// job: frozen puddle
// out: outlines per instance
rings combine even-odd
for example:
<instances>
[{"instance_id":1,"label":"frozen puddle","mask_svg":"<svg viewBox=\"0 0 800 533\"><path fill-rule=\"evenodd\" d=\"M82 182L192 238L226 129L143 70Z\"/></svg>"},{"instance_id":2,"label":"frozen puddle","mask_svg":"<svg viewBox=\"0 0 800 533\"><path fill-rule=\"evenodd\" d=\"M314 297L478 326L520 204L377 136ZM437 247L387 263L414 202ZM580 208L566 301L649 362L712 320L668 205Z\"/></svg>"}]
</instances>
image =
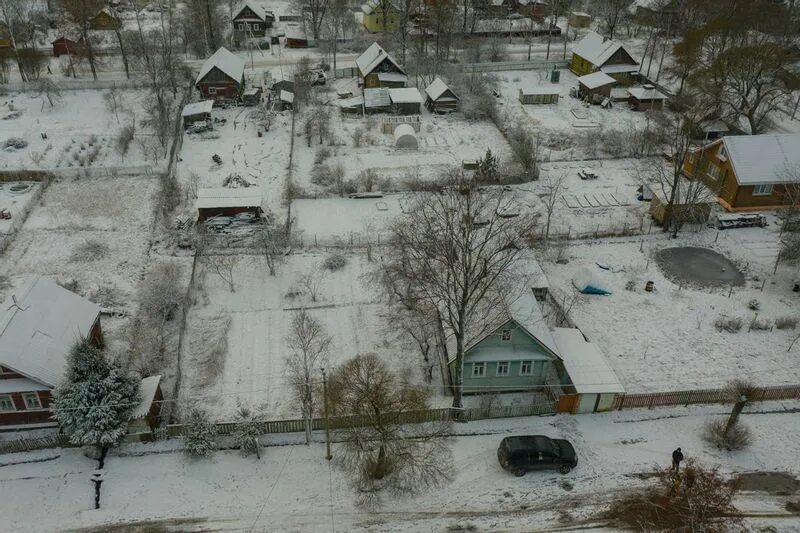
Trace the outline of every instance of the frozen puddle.
<instances>
[{"instance_id":1,"label":"frozen puddle","mask_svg":"<svg viewBox=\"0 0 800 533\"><path fill-rule=\"evenodd\" d=\"M702 286L744 285L745 277L734 264L724 256L710 249L694 247L677 247L660 250L656 255L657 263L667 277L671 278L678 283L685 283Z\"/></svg>"}]
</instances>

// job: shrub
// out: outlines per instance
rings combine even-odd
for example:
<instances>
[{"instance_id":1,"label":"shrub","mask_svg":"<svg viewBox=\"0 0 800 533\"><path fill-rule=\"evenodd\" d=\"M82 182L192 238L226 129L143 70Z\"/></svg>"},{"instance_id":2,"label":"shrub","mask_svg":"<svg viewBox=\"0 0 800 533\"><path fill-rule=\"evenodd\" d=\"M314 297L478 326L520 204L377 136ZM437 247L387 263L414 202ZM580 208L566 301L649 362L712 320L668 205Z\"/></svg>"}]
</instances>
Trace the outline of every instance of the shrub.
<instances>
[{"instance_id":1,"label":"shrub","mask_svg":"<svg viewBox=\"0 0 800 533\"><path fill-rule=\"evenodd\" d=\"M109 247L104 243L94 240L88 240L76 247L70 257L70 262L81 262L97 260L106 256L109 251Z\"/></svg>"},{"instance_id":2,"label":"shrub","mask_svg":"<svg viewBox=\"0 0 800 533\"><path fill-rule=\"evenodd\" d=\"M753 299L748 302L747 306L750 310L757 311L760 309L760 303L757 299Z\"/></svg>"},{"instance_id":3,"label":"shrub","mask_svg":"<svg viewBox=\"0 0 800 533\"><path fill-rule=\"evenodd\" d=\"M720 332L725 331L731 333L736 333L741 330L743 323L742 319L737 317L720 316L716 319L714 323L714 327Z\"/></svg>"},{"instance_id":4,"label":"shrub","mask_svg":"<svg viewBox=\"0 0 800 533\"><path fill-rule=\"evenodd\" d=\"M718 448L730 451L744 449L752 443L752 433L746 425L738 421L733 426L726 434L727 419L717 418L706 422L702 436L705 441Z\"/></svg>"},{"instance_id":5,"label":"shrub","mask_svg":"<svg viewBox=\"0 0 800 533\"><path fill-rule=\"evenodd\" d=\"M193 457L208 457L212 455L216 448L216 426L210 422L205 412L198 409L193 409L188 418L186 432L184 439L184 452Z\"/></svg>"},{"instance_id":6,"label":"shrub","mask_svg":"<svg viewBox=\"0 0 800 533\"><path fill-rule=\"evenodd\" d=\"M357 148L361 146L365 132L360 126L354 130L353 135L353 146Z\"/></svg>"},{"instance_id":7,"label":"shrub","mask_svg":"<svg viewBox=\"0 0 800 533\"><path fill-rule=\"evenodd\" d=\"M329 148L325 147L320 147L317 151L315 155L315 164L320 164L322 163L331 156L331 152Z\"/></svg>"},{"instance_id":8,"label":"shrub","mask_svg":"<svg viewBox=\"0 0 800 533\"><path fill-rule=\"evenodd\" d=\"M243 456L247 456L254 453L260 457L260 444L257 438L261 435L263 427L255 413L253 413L249 408L241 406L237 413L237 424L233 436Z\"/></svg>"},{"instance_id":9,"label":"shrub","mask_svg":"<svg viewBox=\"0 0 800 533\"><path fill-rule=\"evenodd\" d=\"M637 285L636 280L628 280L625 285L625 289L629 291L635 291L636 285Z\"/></svg>"},{"instance_id":10,"label":"shrub","mask_svg":"<svg viewBox=\"0 0 800 533\"><path fill-rule=\"evenodd\" d=\"M749 330L767 331L772 329L772 322L767 319L760 319L756 316L754 316L749 325Z\"/></svg>"},{"instance_id":11,"label":"shrub","mask_svg":"<svg viewBox=\"0 0 800 533\"><path fill-rule=\"evenodd\" d=\"M324 164L317 164L312 168L310 180L312 184L324 187L331 187L335 182L335 178L333 170L330 165L322 163Z\"/></svg>"},{"instance_id":12,"label":"shrub","mask_svg":"<svg viewBox=\"0 0 800 533\"><path fill-rule=\"evenodd\" d=\"M17 150L27 147L28 143L27 141L21 138L17 137L11 137L5 141L4 146L7 149L13 149Z\"/></svg>"},{"instance_id":13,"label":"shrub","mask_svg":"<svg viewBox=\"0 0 800 533\"><path fill-rule=\"evenodd\" d=\"M789 329L793 330L796 329L798 322L798 317L784 316L776 319L775 322L775 327L780 330Z\"/></svg>"},{"instance_id":14,"label":"shrub","mask_svg":"<svg viewBox=\"0 0 800 533\"><path fill-rule=\"evenodd\" d=\"M329 256L322 262L322 267L332 272L338 271L344 268L347 263L347 259L343 255L337 254Z\"/></svg>"}]
</instances>

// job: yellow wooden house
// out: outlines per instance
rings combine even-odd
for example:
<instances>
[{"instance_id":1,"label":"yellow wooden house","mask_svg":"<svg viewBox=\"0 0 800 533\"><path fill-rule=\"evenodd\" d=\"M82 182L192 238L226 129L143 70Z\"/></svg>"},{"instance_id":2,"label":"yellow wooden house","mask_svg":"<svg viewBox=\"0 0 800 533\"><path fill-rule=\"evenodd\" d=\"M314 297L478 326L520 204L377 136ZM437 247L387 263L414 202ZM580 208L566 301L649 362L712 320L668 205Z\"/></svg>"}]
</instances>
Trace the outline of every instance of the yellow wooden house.
<instances>
[{"instance_id":1,"label":"yellow wooden house","mask_svg":"<svg viewBox=\"0 0 800 533\"><path fill-rule=\"evenodd\" d=\"M639 70L639 64L624 47L621 43L606 38L594 32L590 32L579 42L575 45L569 69L578 76L583 76L599 71L613 78L621 85L629 85L633 83Z\"/></svg>"},{"instance_id":2,"label":"yellow wooden house","mask_svg":"<svg viewBox=\"0 0 800 533\"><path fill-rule=\"evenodd\" d=\"M388 0L369 0L361 6L362 12L362 24L370 33L391 32L398 30L400 17L397 8Z\"/></svg>"}]
</instances>

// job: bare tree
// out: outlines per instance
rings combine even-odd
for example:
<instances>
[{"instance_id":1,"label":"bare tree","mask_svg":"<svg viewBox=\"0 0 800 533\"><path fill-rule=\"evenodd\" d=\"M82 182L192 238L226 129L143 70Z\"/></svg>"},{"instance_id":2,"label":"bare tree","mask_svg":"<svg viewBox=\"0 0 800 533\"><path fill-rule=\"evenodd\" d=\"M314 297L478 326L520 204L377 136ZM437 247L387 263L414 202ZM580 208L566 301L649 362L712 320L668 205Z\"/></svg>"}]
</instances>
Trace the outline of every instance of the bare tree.
<instances>
[{"instance_id":1,"label":"bare tree","mask_svg":"<svg viewBox=\"0 0 800 533\"><path fill-rule=\"evenodd\" d=\"M292 106L293 113L299 110L310 101L312 84L311 62L309 56L304 56L296 63L293 75L294 93L294 98Z\"/></svg>"},{"instance_id":2,"label":"bare tree","mask_svg":"<svg viewBox=\"0 0 800 533\"><path fill-rule=\"evenodd\" d=\"M538 133L534 136L523 123L518 123L512 127L508 133L508 140L515 158L522 168L524 175L527 180L537 180L539 177L539 163L541 148L541 141Z\"/></svg>"},{"instance_id":3,"label":"bare tree","mask_svg":"<svg viewBox=\"0 0 800 533\"><path fill-rule=\"evenodd\" d=\"M40 98L42 98L42 108L43 110L45 101L49 102L50 108L54 107L54 102L61 99L61 91L57 84L51 78L42 78L37 81L37 92Z\"/></svg>"},{"instance_id":4,"label":"bare tree","mask_svg":"<svg viewBox=\"0 0 800 533\"><path fill-rule=\"evenodd\" d=\"M324 278L324 272L318 268L314 268L300 275L297 281L304 291L311 299L312 303L316 303L320 297L321 285Z\"/></svg>"},{"instance_id":5,"label":"bare tree","mask_svg":"<svg viewBox=\"0 0 800 533\"><path fill-rule=\"evenodd\" d=\"M286 251L288 240L286 233L282 227L270 223L264 224L256 234L256 240L257 244L264 256L269 272L270 276L275 276L278 264Z\"/></svg>"},{"instance_id":6,"label":"bare tree","mask_svg":"<svg viewBox=\"0 0 800 533\"><path fill-rule=\"evenodd\" d=\"M104 0L61 0L61 5L68 19L80 34L93 77L96 81L98 79L97 72L97 60L95 55L93 43L89 32L91 28L91 21L100 11L105 5Z\"/></svg>"},{"instance_id":7,"label":"bare tree","mask_svg":"<svg viewBox=\"0 0 800 533\"><path fill-rule=\"evenodd\" d=\"M115 142L115 149L120 156L122 161L129 151L131 144L135 137L135 122L132 121L130 125L123 126L119 133Z\"/></svg>"},{"instance_id":8,"label":"bare tree","mask_svg":"<svg viewBox=\"0 0 800 533\"><path fill-rule=\"evenodd\" d=\"M295 1L299 11L308 17L314 39L319 40L321 35L321 31L324 23L328 15L328 11L330 0L293 0Z\"/></svg>"},{"instance_id":9,"label":"bare tree","mask_svg":"<svg viewBox=\"0 0 800 533\"><path fill-rule=\"evenodd\" d=\"M610 39L614 39L615 34L622 19L625 15L625 11L630 4L630 0L599 0L593 4L597 14L603 21L606 36Z\"/></svg>"},{"instance_id":10,"label":"bare tree","mask_svg":"<svg viewBox=\"0 0 800 533\"><path fill-rule=\"evenodd\" d=\"M564 183L567 177L567 173L562 173L559 177L550 176L543 182L545 193L543 200L546 215L545 222L545 226L543 239L545 248L549 241L549 236L552 218L556 206L561 196L561 191L564 187Z\"/></svg>"},{"instance_id":11,"label":"bare tree","mask_svg":"<svg viewBox=\"0 0 800 533\"><path fill-rule=\"evenodd\" d=\"M328 390L330 410L333 415L361 415L367 424L340 430L337 434L342 443L335 462L348 474L360 505L370 508L380 505L386 492L393 497L413 495L428 489L442 486L452 479L453 465L452 454L445 439L449 432L449 423L433 423L402 425L402 417L429 408L428 392L403 381L391 372L385 363L374 354L358 355L339 367L331 374Z\"/></svg>"},{"instance_id":12,"label":"bare tree","mask_svg":"<svg viewBox=\"0 0 800 533\"><path fill-rule=\"evenodd\" d=\"M234 268L236 264L236 258L231 255L204 255L204 261L208 268L219 276L227 285L231 293L235 292L234 277Z\"/></svg>"},{"instance_id":13,"label":"bare tree","mask_svg":"<svg viewBox=\"0 0 800 533\"><path fill-rule=\"evenodd\" d=\"M327 366L326 362L329 348L332 340L321 323L309 314L305 308L295 312L291 320L289 332L286 339L291 354L286 358L286 372L289 385L295 398L299 403L302 416L305 421L305 432L306 444L310 443L312 427L311 421L315 411L315 381L312 376L322 367Z\"/></svg>"},{"instance_id":14,"label":"bare tree","mask_svg":"<svg viewBox=\"0 0 800 533\"><path fill-rule=\"evenodd\" d=\"M118 87L113 87L104 93L104 100L107 110L114 115L118 124L120 123L119 116L119 111L123 109L124 105L122 92Z\"/></svg>"},{"instance_id":15,"label":"bare tree","mask_svg":"<svg viewBox=\"0 0 800 533\"><path fill-rule=\"evenodd\" d=\"M503 218L500 214L511 208L510 199L500 188L480 192L472 181L456 170L450 177L452 185L440 194L420 193L408 215L394 223L390 230L392 244L382 262L386 281L394 286L391 292L410 302L423 302L440 311L442 320L455 342L455 354L449 354L454 361L453 407L462 407L461 388L461 372L468 331L505 302L502 287L520 258L520 246L532 237L535 225L532 217Z\"/></svg>"},{"instance_id":16,"label":"bare tree","mask_svg":"<svg viewBox=\"0 0 800 533\"><path fill-rule=\"evenodd\" d=\"M122 25L114 25L114 31L126 76L126 78L130 79L130 70L126 44L126 39L123 38ZM116 18L120 21L120 15L114 2L108 1L104 7Z\"/></svg>"}]
</instances>

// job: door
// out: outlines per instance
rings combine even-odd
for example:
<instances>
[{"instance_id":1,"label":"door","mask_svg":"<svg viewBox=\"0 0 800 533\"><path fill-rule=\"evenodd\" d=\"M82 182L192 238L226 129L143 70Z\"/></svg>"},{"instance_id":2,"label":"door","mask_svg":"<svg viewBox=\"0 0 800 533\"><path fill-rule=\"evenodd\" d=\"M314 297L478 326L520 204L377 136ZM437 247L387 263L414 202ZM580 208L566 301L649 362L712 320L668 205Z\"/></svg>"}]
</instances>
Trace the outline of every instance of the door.
<instances>
[{"instance_id":1,"label":"door","mask_svg":"<svg viewBox=\"0 0 800 533\"><path fill-rule=\"evenodd\" d=\"M593 413L598 399L596 394L582 394L578 406L577 413Z\"/></svg>"}]
</instances>

